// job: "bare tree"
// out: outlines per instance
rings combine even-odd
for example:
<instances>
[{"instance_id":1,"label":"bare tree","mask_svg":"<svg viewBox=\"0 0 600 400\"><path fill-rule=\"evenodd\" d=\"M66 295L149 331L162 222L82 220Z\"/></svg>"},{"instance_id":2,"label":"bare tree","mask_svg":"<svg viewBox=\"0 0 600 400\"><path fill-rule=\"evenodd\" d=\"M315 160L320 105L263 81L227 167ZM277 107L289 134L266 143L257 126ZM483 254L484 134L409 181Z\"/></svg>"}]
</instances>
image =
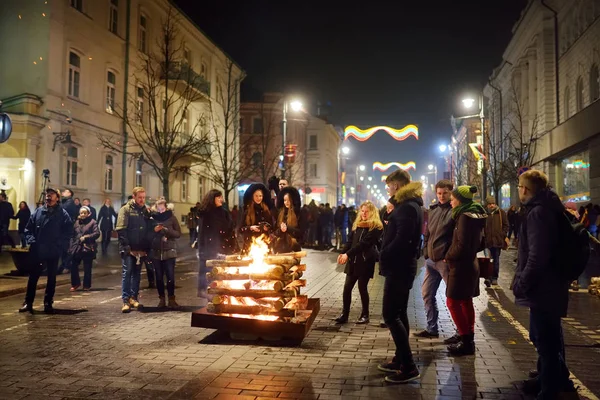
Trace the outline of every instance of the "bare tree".
<instances>
[{"instance_id":1,"label":"bare tree","mask_svg":"<svg viewBox=\"0 0 600 400\"><path fill-rule=\"evenodd\" d=\"M261 156L261 162L257 164L255 173L266 186L270 177L277 174L280 154L281 152L281 145L276 143L278 139L281 140L281 118L274 112L272 107L267 107L263 101L260 107L260 117L262 120L262 132L253 132L252 141L252 146L253 150L258 150Z\"/></svg>"},{"instance_id":2,"label":"bare tree","mask_svg":"<svg viewBox=\"0 0 600 400\"><path fill-rule=\"evenodd\" d=\"M239 127L240 110L239 87L245 75L242 71L238 72L235 64L231 59L226 59L222 70L218 70L215 82L216 104L211 103L209 115L210 129L214 138L211 148L211 155L206 165L209 178L223 188L224 196L228 204L230 200L230 195L241 181L250 175L254 167L251 163L242 163L240 153L246 144L242 138L242 133Z\"/></svg>"},{"instance_id":3,"label":"bare tree","mask_svg":"<svg viewBox=\"0 0 600 400\"><path fill-rule=\"evenodd\" d=\"M185 49L178 28L180 21L174 10L170 7L161 23L161 28L155 49L150 48L147 52L139 51L140 66L134 75L136 80L135 89L124 106L135 112L126 114L123 109L114 111L117 115L125 120L129 135L127 145L123 147L111 137L103 135L98 136L102 146L117 153L124 153L149 165L161 181L163 196L169 200L169 190L171 175L180 172L188 173L192 167L203 163L207 159L210 140L206 132L200 128L200 120L191 126L189 115L195 103L210 95L209 86L205 79L191 69L186 59Z\"/></svg>"}]
</instances>

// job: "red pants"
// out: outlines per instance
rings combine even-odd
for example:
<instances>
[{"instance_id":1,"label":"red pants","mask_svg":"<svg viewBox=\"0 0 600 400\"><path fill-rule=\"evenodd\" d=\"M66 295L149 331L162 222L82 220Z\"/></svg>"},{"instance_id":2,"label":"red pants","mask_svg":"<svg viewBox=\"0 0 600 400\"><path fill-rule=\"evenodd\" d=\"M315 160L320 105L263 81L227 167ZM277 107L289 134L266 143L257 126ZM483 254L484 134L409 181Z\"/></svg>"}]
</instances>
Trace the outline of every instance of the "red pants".
<instances>
[{"instance_id":1,"label":"red pants","mask_svg":"<svg viewBox=\"0 0 600 400\"><path fill-rule=\"evenodd\" d=\"M472 298L461 300L447 298L447 305L460 335L466 335L474 333L475 315Z\"/></svg>"}]
</instances>

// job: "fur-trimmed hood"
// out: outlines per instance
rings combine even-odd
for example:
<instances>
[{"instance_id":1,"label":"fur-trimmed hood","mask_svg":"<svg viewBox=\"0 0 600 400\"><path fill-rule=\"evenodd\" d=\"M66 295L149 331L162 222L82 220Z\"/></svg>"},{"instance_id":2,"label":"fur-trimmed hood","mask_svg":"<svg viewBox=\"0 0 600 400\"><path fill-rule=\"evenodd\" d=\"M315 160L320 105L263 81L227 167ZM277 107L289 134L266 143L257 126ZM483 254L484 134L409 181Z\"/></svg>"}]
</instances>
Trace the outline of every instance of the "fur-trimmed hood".
<instances>
[{"instance_id":1,"label":"fur-trimmed hood","mask_svg":"<svg viewBox=\"0 0 600 400\"><path fill-rule=\"evenodd\" d=\"M393 198L396 202L398 204L402 203L410 199L415 199L421 205L423 205L422 195L423 193L423 187L421 182L411 182L399 189L396 193Z\"/></svg>"},{"instance_id":2,"label":"fur-trimmed hood","mask_svg":"<svg viewBox=\"0 0 600 400\"><path fill-rule=\"evenodd\" d=\"M276 208L280 209L284 207L284 197L287 193L291 196L292 207L298 216L301 208L301 197L298 190L291 186L287 186L282 189L279 193L277 197Z\"/></svg>"}]
</instances>

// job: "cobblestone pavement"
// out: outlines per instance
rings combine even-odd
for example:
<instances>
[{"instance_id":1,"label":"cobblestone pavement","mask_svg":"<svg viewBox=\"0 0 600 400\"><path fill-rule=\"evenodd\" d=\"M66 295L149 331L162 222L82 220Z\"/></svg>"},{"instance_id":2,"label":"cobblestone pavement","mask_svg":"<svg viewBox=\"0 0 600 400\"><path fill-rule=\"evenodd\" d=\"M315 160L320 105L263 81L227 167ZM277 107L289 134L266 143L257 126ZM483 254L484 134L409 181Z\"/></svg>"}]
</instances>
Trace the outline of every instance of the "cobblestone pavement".
<instances>
[{"instance_id":1,"label":"cobblestone pavement","mask_svg":"<svg viewBox=\"0 0 600 400\"><path fill-rule=\"evenodd\" d=\"M535 351L527 339L527 310L515 307L507 288L511 274L514 251L504 253L500 287L484 290L476 300L476 357L449 358L440 340L410 339L422 377L418 382L405 385L386 385L375 365L394 354L393 343L387 330L379 328L383 281L379 276L370 282L372 324L336 326L332 321L340 311L344 273L335 263L336 253L309 251L306 293L321 300L321 310L309 334L300 347L278 347L266 343L220 341L211 330L190 327L190 312L202 305L196 294L196 261L179 262L176 273L178 302L185 306L179 311L162 311L154 308L158 300L154 290L143 289L140 300L146 305L143 312L120 313L120 277L111 275L95 279L93 292L70 294L68 285L57 288L56 304L58 315L46 315L40 312L40 293L34 315L17 314L23 295L0 298L0 399L88 398L93 399L350 399L462 399L471 398L521 399L520 381L526 378L526 371L535 367ZM595 398L600 392L598 333L599 300L583 292L572 294L570 319L565 322L568 362L580 386L582 398ZM412 292L409 312L412 329L424 328L425 319L420 291L421 272ZM450 336L454 330L440 289L439 296L442 336ZM352 320L359 317L358 292L353 297Z\"/></svg>"}]
</instances>

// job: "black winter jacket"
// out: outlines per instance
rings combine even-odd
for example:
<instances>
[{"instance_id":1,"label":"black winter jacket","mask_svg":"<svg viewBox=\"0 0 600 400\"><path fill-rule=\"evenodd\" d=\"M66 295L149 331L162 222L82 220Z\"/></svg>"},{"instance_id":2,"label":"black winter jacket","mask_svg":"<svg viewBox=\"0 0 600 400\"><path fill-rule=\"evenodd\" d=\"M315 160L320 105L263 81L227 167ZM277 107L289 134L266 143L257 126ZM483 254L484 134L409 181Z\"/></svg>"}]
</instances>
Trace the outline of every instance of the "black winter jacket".
<instances>
[{"instance_id":1,"label":"black winter jacket","mask_svg":"<svg viewBox=\"0 0 600 400\"><path fill-rule=\"evenodd\" d=\"M73 198L69 197L61 199L61 204L63 208L68 214L73 221L75 221L78 217L79 212L79 208L74 202Z\"/></svg>"},{"instance_id":2,"label":"black winter jacket","mask_svg":"<svg viewBox=\"0 0 600 400\"><path fill-rule=\"evenodd\" d=\"M56 259L60 257L63 251L67 250L73 231L73 223L67 212L59 205L50 208L45 205L36 209L31 216L25 228L26 241L30 248L30 253L38 258L38 260Z\"/></svg>"},{"instance_id":3,"label":"black winter jacket","mask_svg":"<svg viewBox=\"0 0 600 400\"><path fill-rule=\"evenodd\" d=\"M164 260L178 257L177 256L177 246L176 239L181 238L181 229L178 221L170 208L161 213L156 212L152 214L152 218L153 222L151 230L152 240L152 258L160 260ZM160 224L164 228L158 232L154 232L154 227Z\"/></svg>"},{"instance_id":4,"label":"black winter jacket","mask_svg":"<svg viewBox=\"0 0 600 400\"><path fill-rule=\"evenodd\" d=\"M371 230L367 227L358 226L356 230L351 231L348 242L342 252L348 256L348 261L345 267L344 272L348 275L356 277L366 277L373 278L374 274L375 265L378 255L377 246L383 230L375 228Z\"/></svg>"},{"instance_id":5,"label":"black winter jacket","mask_svg":"<svg viewBox=\"0 0 600 400\"><path fill-rule=\"evenodd\" d=\"M127 254L131 251L143 251L148 252L150 249L150 241L152 237L152 225L149 219L150 214L145 205L140 207L133 199L128 202L119 210L116 228L119 240L119 252Z\"/></svg>"},{"instance_id":6,"label":"black winter jacket","mask_svg":"<svg viewBox=\"0 0 600 400\"><path fill-rule=\"evenodd\" d=\"M512 286L516 304L557 314L566 317L568 305L568 288L570 283L560 277L560 268L556 263L560 258L557 253L562 250L559 244L558 217L563 218L564 207L557 194L549 190L544 190L524 205L526 214L523 221L519 235L518 258L517 266Z\"/></svg>"},{"instance_id":7,"label":"black winter jacket","mask_svg":"<svg viewBox=\"0 0 600 400\"><path fill-rule=\"evenodd\" d=\"M103 232L112 231L114 228L113 217L117 219L117 214L112 206L109 207L104 204L100 209L98 216L99 229Z\"/></svg>"},{"instance_id":8,"label":"black winter jacket","mask_svg":"<svg viewBox=\"0 0 600 400\"><path fill-rule=\"evenodd\" d=\"M387 277L400 277L406 279L406 283L411 287L416 274L417 264L417 259L420 255L421 236L423 223L422 197L422 182L412 182L401 188L394 196L395 206L390 216L382 242L382 248L380 254L380 275Z\"/></svg>"},{"instance_id":9,"label":"black winter jacket","mask_svg":"<svg viewBox=\"0 0 600 400\"><path fill-rule=\"evenodd\" d=\"M19 210L16 215L11 218L13 219L17 219L18 221L18 231L20 234L23 233L31 215L31 212L29 208L24 208L26 209L19 209Z\"/></svg>"},{"instance_id":10,"label":"black winter jacket","mask_svg":"<svg viewBox=\"0 0 600 400\"><path fill-rule=\"evenodd\" d=\"M201 258L208 259L213 258L218 254L232 254L236 252L238 248L235 236L235 225L230 213L224 206L219 207L214 207L207 210L198 210L198 223L197 227L198 235L198 253Z\"/></svg>"}]
</instances>

